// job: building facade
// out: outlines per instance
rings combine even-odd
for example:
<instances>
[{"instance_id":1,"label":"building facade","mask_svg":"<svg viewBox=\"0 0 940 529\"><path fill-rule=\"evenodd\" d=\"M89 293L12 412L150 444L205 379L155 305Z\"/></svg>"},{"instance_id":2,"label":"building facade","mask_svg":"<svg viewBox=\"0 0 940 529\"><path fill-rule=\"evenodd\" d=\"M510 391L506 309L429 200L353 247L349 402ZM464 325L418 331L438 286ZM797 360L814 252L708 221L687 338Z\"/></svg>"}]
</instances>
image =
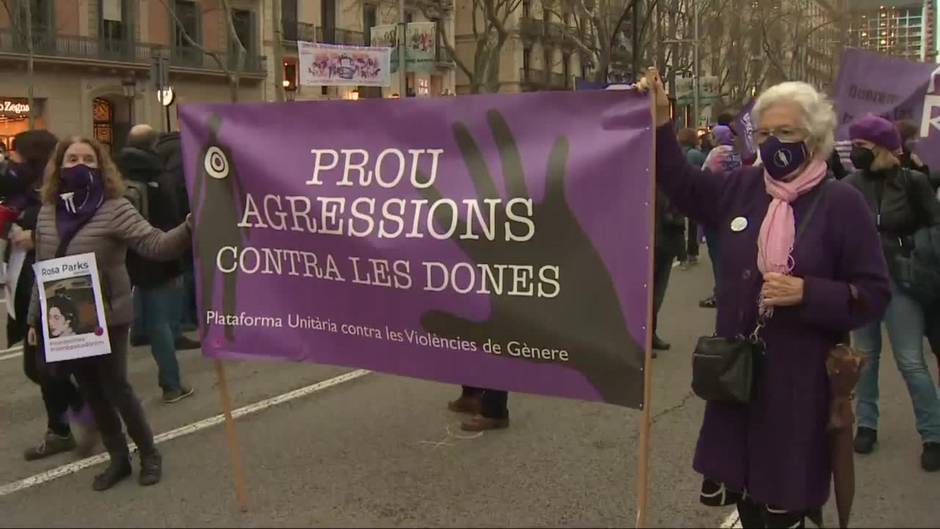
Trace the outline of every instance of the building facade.
<instances>
[{"instance_id":1,"label":"building facade","mask_svg":"<svg viewBox=\"0 0 940 529\"><path fill-rule=\"evenodd\" d=\"M232 100L231 78L238 76L238 101L272 101L283 99L307 100L397 96L398 74L394 74L390 88L298 86L297 40L347 45L369 45L371 27L399 21L398 2L347 0L230 0L231 25L220 0L0 0L0 139L7 147L14 135L29 128L28 94L32 85L32 113L37 127L47 128L58 135L84 135L96 138L115 149L121 147L130 125L147 122L159 130L178 130L177 109L180 104L203 102L227 102ZM455 93L454 63L442 52L432 68L406 68L410 96L435 96ZM166 81L174 93L173 104L165 108L158 98L155 62L165 64ZM420 10L410 4L405 17L412 22L428 21ZM435 21L452 37L452 16ZM240 62L236 53L238 42L245 49ZM27 71L30 55L33 63L32 82Z\"/></svg>"},{"instance_id":2,"label":"building facade","mask_svg":"<svg viewBox=\"0 0 940 529\"><path fill-rule=\"evenodd\" d=\"M886 54L917 61L927 60L932 62L936 57L936 0L857 0L849 3L851 21L849 30L851 46L880 52Z\"/></svg>"}]
</instances>

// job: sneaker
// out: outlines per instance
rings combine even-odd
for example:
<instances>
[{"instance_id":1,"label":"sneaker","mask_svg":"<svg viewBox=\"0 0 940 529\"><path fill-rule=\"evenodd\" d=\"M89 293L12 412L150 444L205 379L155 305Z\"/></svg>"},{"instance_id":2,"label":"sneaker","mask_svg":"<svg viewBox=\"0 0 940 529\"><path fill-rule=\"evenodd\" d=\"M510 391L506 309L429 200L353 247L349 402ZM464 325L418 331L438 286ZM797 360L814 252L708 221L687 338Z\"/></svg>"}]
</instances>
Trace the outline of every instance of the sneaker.
<instances>
[{"instance_id":1,"label":"sneaker","mask_svg":"<svg viewBox=\"0 0 940 529\"><path fill-rule=\"evenodd\" d=\"M877 432L876 430L864 427L858 427L854 443L854 449L857 454L868 454L872 453L877 442Z\"/></svg>"},{"instance_id":2,"label":"sneaker","mask_svg":"<svg viewBox=\"0 0 940 529\"><path fill-rule=\"evenodd\" d=\"M201 342L184 336L178 336L175 341L175 348L178 350L193 350L201 348Z\"/></svg>"},{"instance_id":3,"label":"sneaker","mask_svg":"<svg viewBox=\"0 0 940 529\"><path fill-rule=\"evenodd\" d=\"M929 442L923 444L923 451L921 461L921 465L924 470L928 472L935 472L940 470L940 443L934 442Z\"/></svg>"},{"instance_id":4,"label":"sneaker","mask_svg":"<svg viewBox=\"0 0 940 529\"><path fill-rule=\"evenodd\" d=\"M192 395L195 391L191 388L181 386L181 387L163 391L163 403L169 404L178 402Z\"/></svg>"},{"instance_id":5,"label":"sneaker","mask_svg":"<svg viewBox=\"0 0 940 529\"><path fill-rule=\"evenodd\" d=\"M70 432L68 436L60 436L51 431L47 431L42 441L39 445L27 449L24 453L24 457L26 461L32 461L42 459L57 454L73 450L76 446L76 441Z\"/></svg>"},{"instance_id":6,"label":"sneaker","mask_svg":"<svg viewBox=\"0 0 940 529\"><path fill-rule=\"evenodd\" d=\"M132 471L130 460L125 455L117 460L112 459L106 471L94 477L93 486L94 491L103 491L111 488L122 480L131 475Z\"/></svg>"},{"instance_id":7,"label":"sneaker","mask_svg":"<svg viewBox=\"0 0 940 529\"><path fill-rule=\"evenodd\" d=\"M151 454L147 455L141 454L140 459L141 468L138 481L141 486L149 486L154 485L160 482L162 475L162 456L158 451L154 450Z\"/></svg>"}]
</instances>

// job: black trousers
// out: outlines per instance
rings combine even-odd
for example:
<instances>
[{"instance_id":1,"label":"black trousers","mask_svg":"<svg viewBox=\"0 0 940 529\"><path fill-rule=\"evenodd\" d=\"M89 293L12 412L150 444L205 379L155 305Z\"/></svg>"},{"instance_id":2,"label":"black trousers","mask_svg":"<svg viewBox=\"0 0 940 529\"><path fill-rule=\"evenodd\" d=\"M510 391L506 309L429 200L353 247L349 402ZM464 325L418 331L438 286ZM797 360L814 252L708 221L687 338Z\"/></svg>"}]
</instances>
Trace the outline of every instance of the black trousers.
<instances>
[{"instance_id":1,"label":"black trousers","mask_svg":"<svg viewBox=\"0 0 940 529\"><path fill-rule=\"evenodd\" d=\"M61 436L67 436L71 433L69 423L65 415L70 408L75 412L80 411L84 404L84 400L76 387L67 373L63 373L53 366L48 366L45 362L44 355L39 347L24 344L23 354L24 366L24 372L28 378L39 386L47 415L47 426L50 431Z\"/></svg>"},{"instance_id":2,"label":"black trousers","mask_svg":"<svg viewBox=\"0 0 940 529\"><path fill-rule=\"evenodd\" d=\"M144 455L155 452L153 434L144 414L142 407L127 378L127 362L129 325L108 328L112 352L108 355L81 359L70 362L70 367L78 382L80 390L91 408L104 444L112 459L127 458L129 453L127 442L122 429L122 419L129 435Z\"/></svg>"},{"instance_id":3,"label":"black trousers","mask_svg":"<svg viewBox=\"0 0 940 529\"><path fill-rule=\"evenodd\" d=\"M499 390L495 390L468 386L462 386L463 396L467 397L481 395L482 411L482 416L487 418L502 419L508 417L508 392Z\"/></svg>"},{"instance_id":4,"label":"black trousers","mask_svg":"<svg viewBox=\"0 0 940 529\"><path fill-rule=\"evenodd\" d=\"M688 219L686 252L687 258L697 258L699 254L698 224L692 219Z\"/></svg>"},{"instance_id":5,"label":"black trousers","mask_svg":"<svg viewBox=\"0 0 940 529\"><path fill-rule=\"evenodd\" d=\"M653 307L653 331L655 335L657 329L658 317L659 312L664 300L671 274L673 262L675 261L676 253L669 248L665 247L657 247L654 252Z\"/></svg>"}]
</instances>

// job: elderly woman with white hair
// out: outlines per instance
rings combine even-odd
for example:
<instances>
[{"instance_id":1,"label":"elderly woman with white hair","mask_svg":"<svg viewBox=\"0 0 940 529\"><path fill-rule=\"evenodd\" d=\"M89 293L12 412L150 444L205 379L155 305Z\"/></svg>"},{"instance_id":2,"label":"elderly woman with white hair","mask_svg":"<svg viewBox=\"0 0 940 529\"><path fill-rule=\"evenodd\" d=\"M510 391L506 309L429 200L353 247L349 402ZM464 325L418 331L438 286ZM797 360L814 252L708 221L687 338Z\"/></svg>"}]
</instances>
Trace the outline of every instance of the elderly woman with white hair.
<instances>
[{"instance_id":1,"label":"elderly woman with white hair","mask_svg":"<svg viewBox=\"0 0 940 529\"><path fill-rule=\"evenodd\" d=\"M874 219L861 194L855 188L828 177L826 161L832 150L836 120L831 104L809 84L790 82L774 86L760 96L753 111L763 167L743 167L726 177L692 168L684 160L669 123L669 103L658 75L653 71L644 83L656 96L657 145L656 170L658 185L686 215L718 230L720 271L716 336L730 338L758 333L766 348L754 368L753 390L747 403L708 400L693 465L704 477L701 501L710 506L737 504L744 527L803 527L807 514L818 513L829 497L832 470L826 429L831 396L825 363L829 352L853 329L881 318L890 297L888 274Z\"/></svg>"}]
</instances>

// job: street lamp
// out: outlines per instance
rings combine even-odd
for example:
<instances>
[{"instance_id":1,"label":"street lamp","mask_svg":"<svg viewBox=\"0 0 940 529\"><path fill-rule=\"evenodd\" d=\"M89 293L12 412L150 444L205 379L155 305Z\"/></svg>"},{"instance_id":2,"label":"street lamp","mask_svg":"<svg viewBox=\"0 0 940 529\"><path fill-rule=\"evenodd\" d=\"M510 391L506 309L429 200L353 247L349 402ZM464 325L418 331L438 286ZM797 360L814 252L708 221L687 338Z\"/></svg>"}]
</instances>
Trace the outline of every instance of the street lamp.
<instances>
[{"instance_id":1,"label":"street lamp","mask_svg":"<svg viewBox=\"0 0 940 529\"><path fill-rule=\"evenodd\" d=\"M287 101L290 102L294 101L296 96L297 87L290 82L290 80L284 79L282 82L282 86L284 90Z\"/></svg>"},{"instance_id":2,"label":"street lamp","mask_svg":"<svg viewBox=\"0 0 940 529\"><path fill-rule=\"evenodd\" d=\"M128 123L133 124L133 113L134 99L136 96L136 79L132 77L127 77L122 82L122 88L124 96L128 99Z\"/></svg>"}]
</instances>

